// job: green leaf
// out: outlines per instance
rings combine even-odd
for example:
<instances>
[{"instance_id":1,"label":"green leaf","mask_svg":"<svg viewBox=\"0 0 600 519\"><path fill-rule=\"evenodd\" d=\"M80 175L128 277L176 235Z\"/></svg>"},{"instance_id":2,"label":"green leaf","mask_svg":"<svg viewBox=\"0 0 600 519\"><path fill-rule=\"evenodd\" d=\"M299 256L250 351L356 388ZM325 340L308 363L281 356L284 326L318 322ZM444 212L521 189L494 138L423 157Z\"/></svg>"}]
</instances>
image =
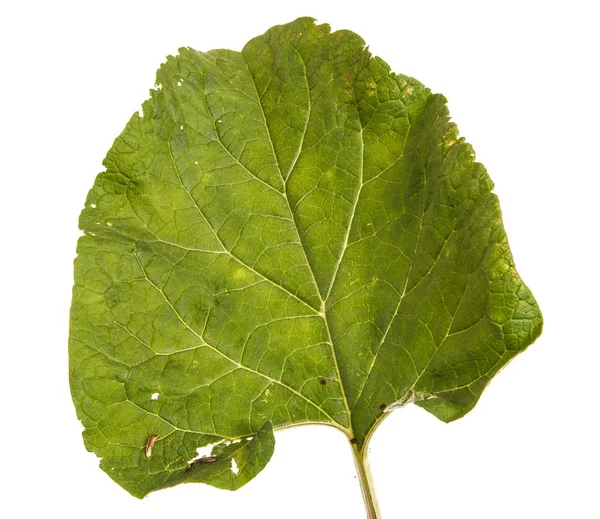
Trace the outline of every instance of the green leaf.
<instances>
[{"instance_id":1,"label":"green leaf","mask_svg":"<svg viewBox=\"0 0 600 519\"><path fill-rule=\"evenodd\" d=\"M410 77L392 73L381 59L372 57L359 36L302 18L251 40L241 52L218 50L202 53L186 47L159 68L156 88L111 147L82 212L71 317L70 372L72 393L88 449L102 457L101 468L136 497L179 482L197 481L235 490L263 468L273 451L273 429L306 423L330 424L346 432L361 457L371 434L387 412L412 401L446 422L457 419L473 408L492 376L541 334L542 318L534 298L515 270L491 180L449 118L445 99ZM197 448L214 443L215 460L193 463ZM150 437L158 434L149 457L144 454ZM235 458L239 473L230 469Z\"/></svg>"},{"instance_id":2,"label":"green leaf","mask_svg":"<svg viewBox=\"0 0 600 519\"><path fill-rule=\"evenodd\" d=\"M180 483L196 482L207 483L219 488L230 490L236 490L245 484L261 471L272 456L274 445L273 427L268 421L251 440L247 438L233 442L218 443L213 448L210 456L197 458L190 463L184 471L174 471L169 478L160 488L164 488L176 485Z\"/></svg>"}]
</instances>

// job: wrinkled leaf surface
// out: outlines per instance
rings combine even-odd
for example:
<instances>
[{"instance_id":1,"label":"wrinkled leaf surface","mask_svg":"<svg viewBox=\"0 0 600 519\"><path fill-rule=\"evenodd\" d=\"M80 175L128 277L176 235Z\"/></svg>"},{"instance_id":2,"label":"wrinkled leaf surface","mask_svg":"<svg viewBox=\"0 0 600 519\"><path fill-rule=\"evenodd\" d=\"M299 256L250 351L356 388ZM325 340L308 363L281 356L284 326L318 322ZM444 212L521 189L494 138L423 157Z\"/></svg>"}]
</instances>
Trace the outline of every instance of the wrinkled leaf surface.
<instances>
[{"instance_id":1,"label":"wrinkled leaf surface","mask_svg":"<svg viewBox=\"0 0 600 519\"><path fill-rule=\"evenodd\" d=\"M231 490L241 486L263 468L273 452L273 428L306 423L326 423L340 428L361 447L384 413L411 400L446 422L460 417L472 409L492 376L539 335L543 321L534 299L515 271L492 182L449 118L445 99L411 78L391 72L382 59L372 57L359 36L302 18L250 41L241 52L218 50L202 53L186 47L159 68L156 88L111 147L79 220L85 234L78 242L70 338L71 387L87 448L102 458L101 467L136 497L179 482L200 481ZM215 443L216 462L193 461L198 447ZM150 435L158 435L149 458L144 451Z\"/></svg>"}]
</instances>

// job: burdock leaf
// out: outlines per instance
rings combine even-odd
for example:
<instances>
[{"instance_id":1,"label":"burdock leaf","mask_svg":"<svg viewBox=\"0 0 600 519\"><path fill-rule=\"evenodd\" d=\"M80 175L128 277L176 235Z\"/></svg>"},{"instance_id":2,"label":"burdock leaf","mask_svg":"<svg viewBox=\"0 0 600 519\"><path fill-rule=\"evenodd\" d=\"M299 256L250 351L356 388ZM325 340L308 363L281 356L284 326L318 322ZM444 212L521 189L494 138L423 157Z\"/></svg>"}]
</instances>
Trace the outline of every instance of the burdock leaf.
<instances>
[{"instance_id":1,"label":"burdock leaf","mask_svg":"<svg viewBox=\"0 0 600 519\"><path fill-rule=\"evenodd\" d=\"M251 40L241 52L218 50L202 53L186 47L159 68L155 89L111 147L82 212L71 319L70 370L72 392L87 448L102 458L101 467L136 497L179 482L200 481L233 490L250 479L269 461L273 447L272 429L311 422L336 426L350 438L360 461L371 432L388 411L412 401L446 422L459 418L472 409L492 376L540 334L543 320L534 298L516 272L490 178L450 120L445 99L411 78L393 73L381 59L372 57L359 36L302 18ZM211 457L195 460L198 447L216 443Z\"/></svg>"}]
</instances>

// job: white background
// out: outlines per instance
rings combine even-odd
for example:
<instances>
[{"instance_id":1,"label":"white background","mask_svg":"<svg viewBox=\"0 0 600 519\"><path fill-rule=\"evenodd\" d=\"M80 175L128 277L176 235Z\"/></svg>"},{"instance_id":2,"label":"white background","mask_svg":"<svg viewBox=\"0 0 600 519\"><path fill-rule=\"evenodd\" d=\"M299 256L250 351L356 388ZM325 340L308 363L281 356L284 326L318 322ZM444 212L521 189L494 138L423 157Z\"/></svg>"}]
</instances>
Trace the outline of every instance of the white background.
<instances>
[{"instance_id":1,"label":"white background","mask_svg":"<svg viewBox=\"0 0 600 519\"><path fill-rule=\"evenodd\" d=\"M245 42L273 26L305 15L358 33L395 71L414 76L449 99L450 112L494 180L503 209L504 221L519 272L536 296L546 319L543 336L495 378L472 413L448 426L413 405L392 414L373 437L371 461L383 518L598 518L599 457L599 286L598 233L600 127L598 57L600 47L594 1L447 2L401 1L333 2L305 0L292 3L164 0L160 2L6 2L0 9L0 198L2 295L0 454L3 517L122 518L365 518L350 451L341 433L326 427L301 427L278 433L274 459L255 480L234 494L202 485L186 485L153 494L138 502L100 471L97 458L84 449L68 388L67 353L68 318L78 215L107 150L153 86L155 71L167 55L186 45L203 51L218 47L240 50Z\"/></svg>"}]
</instances>

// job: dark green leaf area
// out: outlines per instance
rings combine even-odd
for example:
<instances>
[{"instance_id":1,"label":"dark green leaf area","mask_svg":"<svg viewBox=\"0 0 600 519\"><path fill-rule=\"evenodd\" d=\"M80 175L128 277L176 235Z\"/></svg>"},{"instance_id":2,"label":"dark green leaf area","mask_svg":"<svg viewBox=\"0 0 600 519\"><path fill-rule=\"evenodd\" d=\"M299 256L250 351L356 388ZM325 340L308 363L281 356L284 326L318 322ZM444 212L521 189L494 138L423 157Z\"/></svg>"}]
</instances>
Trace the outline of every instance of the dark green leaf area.
<instances>
[{"instance_id":1,"label":"dark green leaf area","mask_svg":"<svg viewBox=\"0 0 600 519\"><path fill-rule=\"evenodd\" d=\"M411 78L392 73L383 60L371 56L359 36L302 18L252 39L241 52L218 50L202 53L186 47L159 68L156 88L111 147L79 219L84 235L78 243L70 332L70 371L72 392L88 449L102 458L101 467L136 497L179 482L198 481L233 490L253 477L270 458L273 447L272 429L308 423L328 424L339 428L361 448L385 413L412 400L446 422L470 411L495 373L541 334L542 316L533 297L516 272L491 180L449 117L445 99ZM193 462L197 448L215 443L215 460ZM150 437L158 434L149 457L144 453Z\"/></svg>"}]
</instances>

